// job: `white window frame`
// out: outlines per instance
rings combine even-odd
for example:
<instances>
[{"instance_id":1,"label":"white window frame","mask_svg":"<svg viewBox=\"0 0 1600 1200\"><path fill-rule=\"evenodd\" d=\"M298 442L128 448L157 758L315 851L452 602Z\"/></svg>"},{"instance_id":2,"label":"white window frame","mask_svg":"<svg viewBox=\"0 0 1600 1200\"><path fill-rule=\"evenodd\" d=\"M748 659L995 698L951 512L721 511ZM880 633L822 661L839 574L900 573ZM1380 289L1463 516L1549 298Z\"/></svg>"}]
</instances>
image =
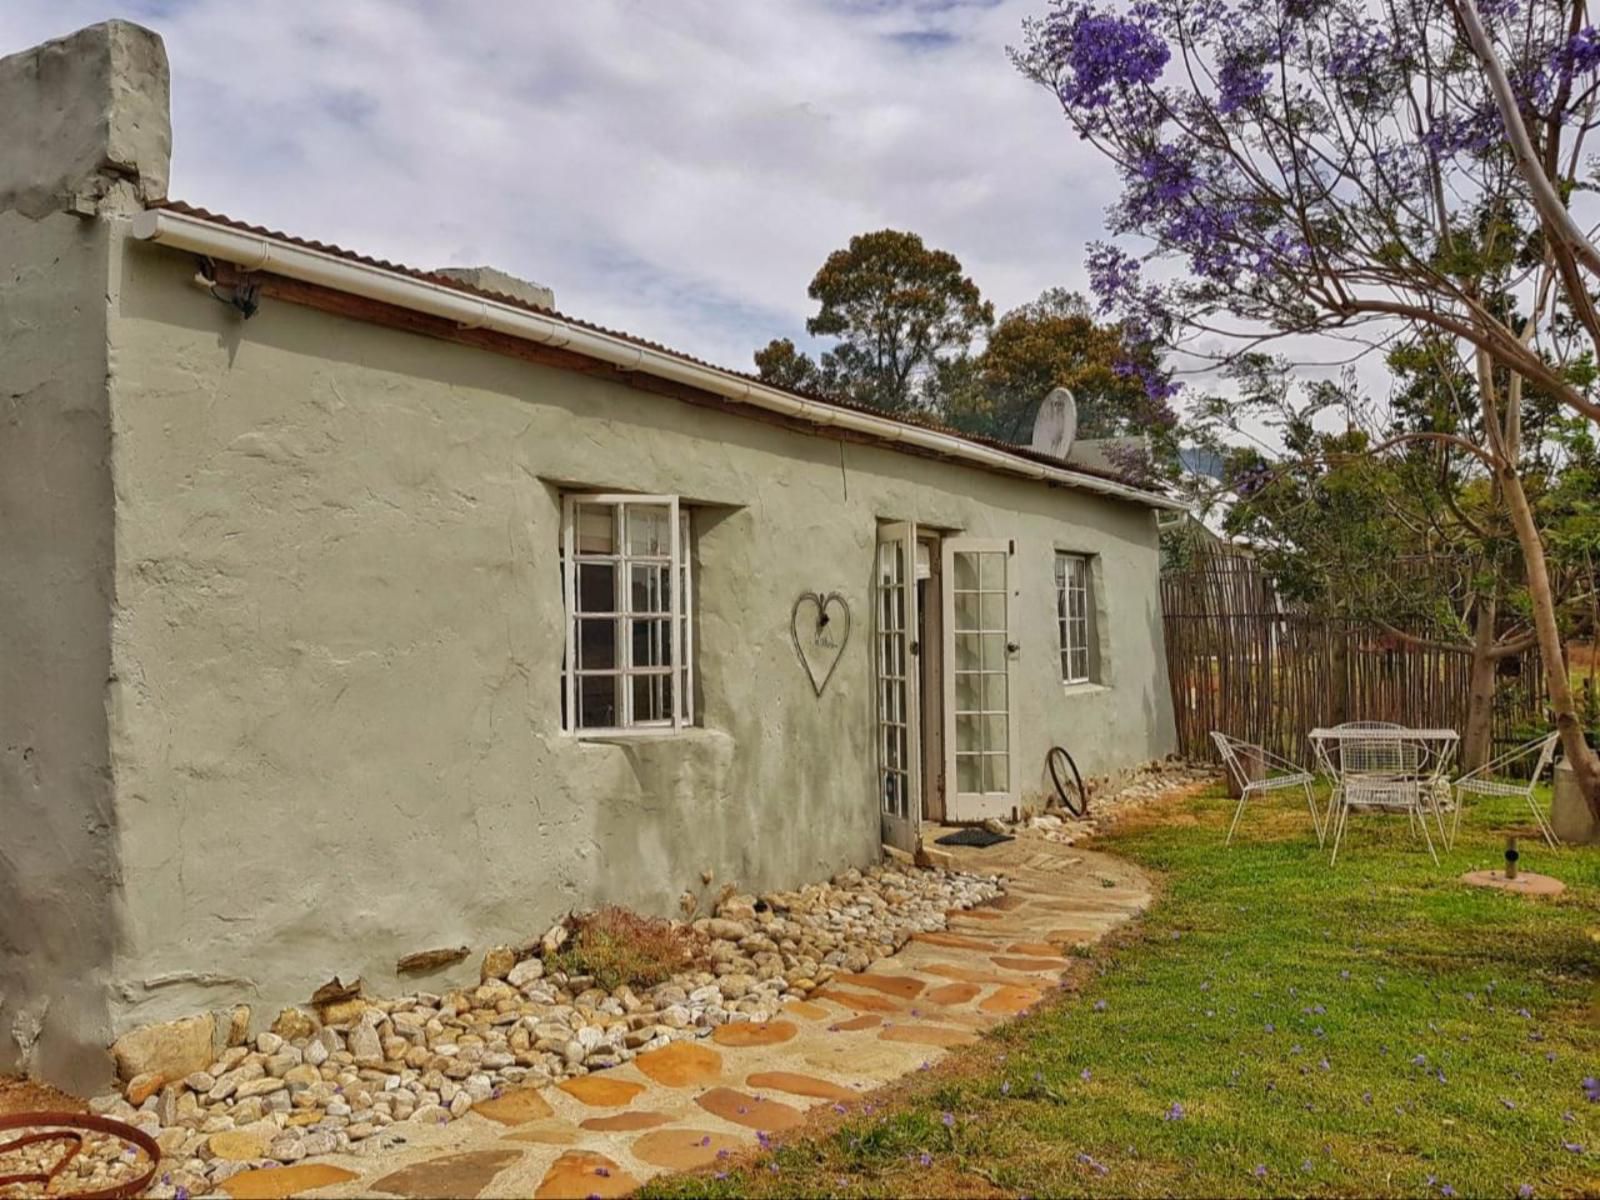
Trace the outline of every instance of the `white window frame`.
<instances>
[{"instance_id":1,"label":"white window frame","mask_svg":"<svg viewBox=\"0 0 1600 1200\"><path fill-rule=\"evenodd\" d=\"M1055 578L1061 678L1064 684L1071 685L1088 683L1092 681L1093 663L1092 631L1089 603L1092 592L1092 556L1058 549L1055 555ZM1074 667L1074 658L1081 655L1081 670Z\"/></svg>"},{"instance_id":2,"label":"white window frame","mask_svg":"<svg viewBox=\"0 0 1600 1200\"><path fill-rule=\"evenodd\" d=\"M692 572L689 557L688 511L675 495L570 492L563 495L561 550L565 620L565 651L562 667L562 686L565 699L564 732L580 738L670 733L692 725L694 719L693 692ZM625 512L617 512L618 543L614 554L603 557L616 560L615 596L611 618L620 624L618 664L614 670L594 674L621 676L622 719L616 726L580 727L577 688L581 671L577 669L578 619L577 594L577 511L579 505L624 510L629 507L666 507L669 515L669 576L677 582L669 591L669 626L673 631L669 669L635 667L632 661L633 639L626 627L631 617L631 576ZM634 679L664 674L673 681L671 717L639 721L634 719Z\"/></svg>"}]
</instances>

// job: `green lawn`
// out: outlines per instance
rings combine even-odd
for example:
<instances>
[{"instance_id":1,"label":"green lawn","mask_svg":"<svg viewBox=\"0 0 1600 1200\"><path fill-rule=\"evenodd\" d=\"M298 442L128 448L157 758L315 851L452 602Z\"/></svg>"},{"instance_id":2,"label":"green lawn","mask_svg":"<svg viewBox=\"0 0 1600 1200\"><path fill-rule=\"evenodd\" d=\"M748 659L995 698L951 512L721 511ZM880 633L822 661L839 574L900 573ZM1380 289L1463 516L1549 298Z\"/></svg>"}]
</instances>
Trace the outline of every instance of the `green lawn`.
<instances>
[{"instance_id":1,"label":"green lawn","mask_svg":"<svg viewBox=\"0 0 1600 1200\"><path fill-rule=\"evenodd\" d=\"M1494 830L1524 822L1494 802L1471 810L1460 843L1437 869L1400 817L1356 817L1334 870L1311 836L1306 813L1276 802L1247 813L1232 849L1221 846L1231 803L1217 795L1174 804L1097 842L1159 874L1163 892L1144 923L1083 963L1083 985L891 1090L765 1154L725 1165L727 1171L659 1180L648 1195L1428 1195L1491 1196L1600 1194L1600 1103L1587 1100L1583 1079L1600 1075L1600 851L1525 849L1524 866L1564 878L1569 891L1557 901L1537 901L1461 886L1455 878L1469 868L1500 865L1503 840Z\"/></svg>"}]
</instances>

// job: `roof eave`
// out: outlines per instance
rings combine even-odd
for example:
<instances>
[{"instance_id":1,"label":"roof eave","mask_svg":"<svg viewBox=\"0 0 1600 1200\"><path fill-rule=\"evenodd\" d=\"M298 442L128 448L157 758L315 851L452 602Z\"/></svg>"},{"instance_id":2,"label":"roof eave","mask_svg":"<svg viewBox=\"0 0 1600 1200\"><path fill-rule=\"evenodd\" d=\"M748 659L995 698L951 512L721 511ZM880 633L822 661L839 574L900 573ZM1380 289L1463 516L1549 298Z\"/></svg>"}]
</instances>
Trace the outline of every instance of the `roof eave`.
<instances>
[{"instance_id":1,"label":"roof eave","mask_svg":"<svg viewBox=\"0 0 1600 1200\"><path fill-rule=\"evenodd\" d=\"M899 444L998 472L1081 490L1158 509L1187 510L1185 502L1124 483L1044 463L931 428L878 416L806 397L668 351L580 325L553 313L512 304L402 272L164 208L152 208L134 216L132 234L137 238L206 256L248 270L263 271L455 322L464 329L481 328L697 388L729 401L769 411L819 427L838 427L888 444Z\"/></svg>"}]
</instances>

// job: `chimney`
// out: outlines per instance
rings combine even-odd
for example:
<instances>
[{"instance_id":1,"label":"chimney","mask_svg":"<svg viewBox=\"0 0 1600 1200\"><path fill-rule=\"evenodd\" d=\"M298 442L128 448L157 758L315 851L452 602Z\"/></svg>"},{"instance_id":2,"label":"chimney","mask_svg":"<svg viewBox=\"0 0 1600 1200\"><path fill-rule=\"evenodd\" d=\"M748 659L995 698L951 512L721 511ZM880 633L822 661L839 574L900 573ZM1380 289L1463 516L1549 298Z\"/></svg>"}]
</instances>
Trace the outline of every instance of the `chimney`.
<instances>
[{"instance_id":1,"label":"chimney","mask_svg":"<svg viewBox=\"0 0 1600 1200\"><path fill-rule=\"evenodd\" d=\"M474 267L451 267L438 269L435 273L483 291L494 293L537 307L553 310L555 306L553 289L524 280L488 266Z\"/></svg>"},{"instance_id":2,"label":"chimney","mask_svg":"<svg viewBox=\"0 0 1600 1200\"><path fill-rule=\"evenodd\" d=\"M56 211L127 213L166 196L170 161L169 69L163 43L156 33L127 21L111 20L0 59L0 211L13 210L36 220Z\"/></svg>"}]
</instances>

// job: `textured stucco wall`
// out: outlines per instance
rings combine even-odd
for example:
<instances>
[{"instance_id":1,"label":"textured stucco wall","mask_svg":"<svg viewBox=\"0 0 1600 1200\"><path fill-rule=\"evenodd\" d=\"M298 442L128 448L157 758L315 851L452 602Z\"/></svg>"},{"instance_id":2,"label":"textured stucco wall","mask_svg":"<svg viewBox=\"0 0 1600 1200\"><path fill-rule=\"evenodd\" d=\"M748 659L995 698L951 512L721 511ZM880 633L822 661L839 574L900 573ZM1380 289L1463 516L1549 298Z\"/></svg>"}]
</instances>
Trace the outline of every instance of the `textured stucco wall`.
<instances>
[{"instance_id":1,"label":"textured stucco wall","mask_svg":"<svg viewBox=\"0 0 1600 1200\"><path fill-rule=\"evenodd\" d=\"M0 207L38 217L79 204L89 211L131 211L166 194L170 161L169 70L163 43L150 29L114 19L0 59Z\"/></svg>"},{"instance_id":2,"label":"textured stucco wall","mask_svg":"<svg viewBox=\"0 0 1600 1200\"><path fill-rule=\"evenodd\" d=\"M79 1089L95 1087L109 1078L109 1061L99 1049L109 1040L108 986L113 967L117 876L106 714L112 574L112 526L105 304L108 241L103 223L58 214L37 221L0 211L0 1070L28 1069Z\"/></svg>"},{"instance_id":3,"label":"textured stucco wall","mask_svg":"<svg viewBox=\"0 0 1600 1200\"><path fill-rule=\"evenodd\" d=\"M120 1027L234 1001L297 1002L337 971L389 989L396 956L425 947L522 938L568 909L608 900L671 913L681 892L796 884L875 857L877 849L869 589L879 517L1018 539L1023 596L1018 608L1020 759L1034 788L1047 745L1065 738L1087 772L1160 755L1173 746L1157 607L1155 524L1148 510L957 467L807 436L551 369L269 301L248 323L192 286L188 257L130 241L114 269L111 340L118 491L114 734L129 922L129 954L119 963ZM557 551L561 484L677 493L696 504L698 730L667 738L608 744L577 742L558 732L562 623ZM1058 680L1051 556L1057 546L1099 554L1107 687L1065 692ZM789 644L789 606L804 589L843 591L855 615L845 659L819 702Z\"/></svg>"}]
</instances>

